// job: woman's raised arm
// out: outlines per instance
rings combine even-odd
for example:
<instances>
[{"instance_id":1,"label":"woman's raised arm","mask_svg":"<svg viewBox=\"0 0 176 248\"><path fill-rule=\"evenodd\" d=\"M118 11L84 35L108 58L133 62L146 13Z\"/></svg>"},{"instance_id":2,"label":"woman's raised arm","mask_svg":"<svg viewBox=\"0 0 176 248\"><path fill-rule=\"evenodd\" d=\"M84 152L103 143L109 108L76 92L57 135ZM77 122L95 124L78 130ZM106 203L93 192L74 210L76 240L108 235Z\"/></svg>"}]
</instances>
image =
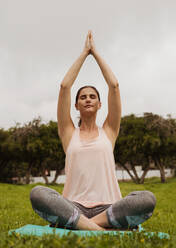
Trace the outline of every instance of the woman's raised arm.
<instances>
[{"instance_id":1,"label":"woman's raised arm","mask_svg":"<svg viewBox=\"0 0 176 248\"><path fill-rule=\"evenodd\" d=\"M92 33L91 32L89 36L90 38L91 54L92 54L99 66L105 79L106 83L107 83L109 88L108 97L108 114L106 119L103 125L103 128L112 136L112 140L115 142L119 132L121 116L121 103L119 87L118 81L114 74L110 68L99 54L96 49L95 46Z\"/></svg>"},{"instance_id":2,"label":"woman's raised arm","mask_svg":"<svg viewBox=\"0 0 176 248\"><path fill-rule=\"evenodd\" d=\"M62 141L66 139L70 139L68 134L70 133L74 130L74 126L71 117L70 113L71 103L71 88L80 70L82 65L84 62L86 58L90 53L89 37L89 33L88 31L84 48L81 54L68 71L65 76L61 83L60 87L60 91L59 93L57 111L58 129L58 133ZM67 143L67 140L66 142L63 143ZM66 137L64 136L68 136L68 137Z\"/></svg>"}]
</instances>

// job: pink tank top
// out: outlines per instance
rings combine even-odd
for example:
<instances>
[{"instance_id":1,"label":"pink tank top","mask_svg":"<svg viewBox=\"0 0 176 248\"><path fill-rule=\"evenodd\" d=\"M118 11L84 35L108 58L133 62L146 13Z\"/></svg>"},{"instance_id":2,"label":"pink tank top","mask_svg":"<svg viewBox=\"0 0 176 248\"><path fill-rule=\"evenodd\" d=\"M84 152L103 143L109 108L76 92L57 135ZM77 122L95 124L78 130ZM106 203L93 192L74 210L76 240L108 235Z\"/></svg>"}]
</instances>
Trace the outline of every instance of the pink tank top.
<instances>
[{"instance_id":1,"label":"pink tank top","mask_svg":"<svg viewBox=\"0 0 176 248\"><path fill-rule=\"evenodd\" d=\"M94 139L90 141L84 141L80 139L80 129L76 128L74 132L66 152L66 162L65 166L66 178L66 182L64 186L63 195L66 198L72 201L78 202L86 207L93 207L102 204L111 204L121 199L122 198L119 186L117 180L115 172L115 164L112 145L103 128L99 128L99 136Z\"/></svg>"}]
</instances>

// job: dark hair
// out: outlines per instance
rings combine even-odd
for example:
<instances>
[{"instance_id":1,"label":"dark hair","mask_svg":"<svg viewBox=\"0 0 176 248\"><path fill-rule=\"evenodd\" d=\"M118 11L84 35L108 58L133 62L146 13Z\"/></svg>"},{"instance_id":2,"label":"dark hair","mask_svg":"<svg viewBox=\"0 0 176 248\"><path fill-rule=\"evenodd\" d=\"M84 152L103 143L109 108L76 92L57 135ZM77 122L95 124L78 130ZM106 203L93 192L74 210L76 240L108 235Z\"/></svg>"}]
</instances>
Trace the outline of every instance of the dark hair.
<instances>
[{"instance_id":1,"label":"dark hair","mask_svg":"<svg viewBox=\"0 0 176 248\"><path fill-rule=\"evenodd\" d=\"M86 85L86 86L81 87L78 91L76 95L75 104L77 104L80 93L82 89L87 88L91 88L95 90L97 94L99 100L100 102L100 95L98 91L95 87L90 85ZM78 123L79 128L81 124L81 123L81 117Z\"/></svg>"}]
</instances>

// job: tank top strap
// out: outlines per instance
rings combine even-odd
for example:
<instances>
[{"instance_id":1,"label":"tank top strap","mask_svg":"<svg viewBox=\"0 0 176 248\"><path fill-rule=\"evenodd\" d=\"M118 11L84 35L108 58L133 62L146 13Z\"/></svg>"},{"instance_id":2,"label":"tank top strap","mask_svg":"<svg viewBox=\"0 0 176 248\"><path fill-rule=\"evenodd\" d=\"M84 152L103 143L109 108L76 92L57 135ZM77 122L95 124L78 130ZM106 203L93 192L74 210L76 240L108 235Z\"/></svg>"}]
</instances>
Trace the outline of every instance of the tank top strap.
<instances>
[{"instance_id":1,"label":"tank top strap","mask_svg":"<svg viewBox=\"0 0 176 248\"><path fill-rule=\"evenodd\" d=\"M112 149L113 149L112 144L104 129L103 128L102 126L100 129L101 137L107 141Z\"/></svg>"},{"instance_id":2,"label":"tank top strap","mask_svg":"<svg viewBox=\"0 0 176 248\"><path fill-rule=\"evenodd\" d=\"M79 126L77 129L76 127L72 136L71 141L79 141Z\"/></svg>"},{"instance_id":3,"label":"tank top strap","mask_svg":"<svg viewBox=\"0 0 176 248\"><path fill-rule=\"evenodd\" d=\"M70 140L69 144L67 148L66 154L67 154L70 147L74 146L75 142L77 142L79 139L79 128L75 128L75 129Z\"/></svg>"}]
</instances>

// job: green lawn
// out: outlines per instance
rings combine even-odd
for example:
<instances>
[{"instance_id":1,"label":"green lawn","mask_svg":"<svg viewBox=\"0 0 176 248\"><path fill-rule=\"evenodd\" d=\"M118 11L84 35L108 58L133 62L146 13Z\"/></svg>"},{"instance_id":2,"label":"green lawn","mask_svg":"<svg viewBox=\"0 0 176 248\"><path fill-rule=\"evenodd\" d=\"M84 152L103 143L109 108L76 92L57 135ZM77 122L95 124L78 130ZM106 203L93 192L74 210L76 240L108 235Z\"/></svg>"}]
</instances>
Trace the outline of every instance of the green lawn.
<instances>
[{"instance_id":1,"label":"green lawn","mask_svg":"<svg viewBox=\"0 0 176 248\"><path fill-rule=\"evenodd\" d=\"M60 238L59 236L50 235L41 237L12 235L13 236L8 236L8 230L17 228L27 224L45 225L48 224L34 213L30 205L29 196L30 190L36 185L27 185L23 186L19 185L0 184L0 248L8 247L9 248L13 247L17 248L26 247L38 248L47 247L47 248L54 247L109 247L164 247L176 247L176 178L168 180L166 184L161 184L158 178L152 178L154 179L147 180L144 185L137 185L131 182L124 182L120 183L120 186L123 196L127 195L130 192L136 190L149 190L153 192L157 199L157 205L152 218L142 225L147 231L156 231L165 232L170 234L170 240L161 240L157 237L148 238L143 235L145 234L135 233L132 237L126 236L120 239L119 236L102 235L104 236L82 238L74 235L71 235ZM63 189L63 185L59 186L51 186L61 193Z\"/></svg>"}]
</instances>

